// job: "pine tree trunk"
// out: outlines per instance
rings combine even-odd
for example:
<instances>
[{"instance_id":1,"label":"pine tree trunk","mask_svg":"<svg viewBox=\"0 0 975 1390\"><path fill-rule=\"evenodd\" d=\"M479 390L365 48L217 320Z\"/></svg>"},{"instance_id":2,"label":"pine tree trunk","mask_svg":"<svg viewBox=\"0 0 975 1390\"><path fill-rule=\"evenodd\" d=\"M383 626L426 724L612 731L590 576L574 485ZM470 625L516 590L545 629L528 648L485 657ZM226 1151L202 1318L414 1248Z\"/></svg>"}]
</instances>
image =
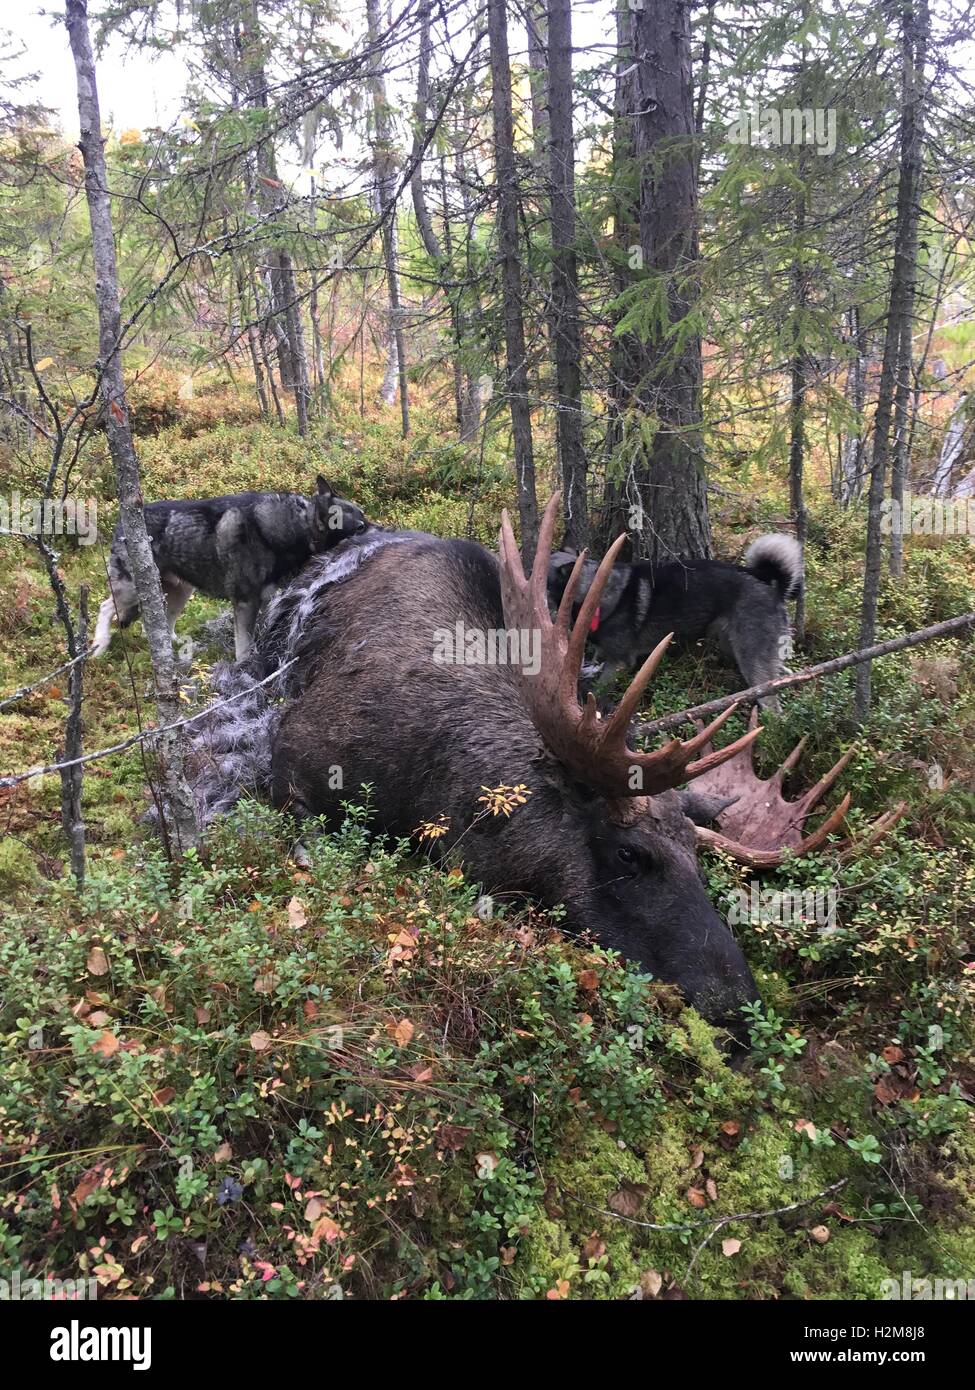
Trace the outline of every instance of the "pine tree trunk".
<instances>
[{"instance_id":1,"label":"pine tree trunk","mask_svg":"<svg viewBox=\"0 0 975 1390\"><path fill-rule=\"evenodd\" d=\"M805 240L808 196L806 183L808 151L803 147L799 149L794 222L795 250L792 269L793 305L793 354L791 368L789 480L791 514L795 527L796 538L805 553L807 519L804 495L804 471L806 444L806 422L809 361L804 342L806 312L809 295L808 275L805 264ZM805 636L805 591L803 586L796 601L795 616L796 642L802 643ZM799 98L801 106L806 105L803 87L807 57L804 45L800 79ZM803 19L807 18L807 7L804 3L802 11Z\"/></svg>"},{"instance_id":2,"label":"pine tree trunk","mask_svg":"<svg viewBox=\"0 0 975 1390\"><path fill-rule=\"evenodd\" d=\"M891 441L891 427L904 335L910 324L916 271L917 227L923 158L923 86L929 21L928 0L918 0L916 11L909 3L904 6L902 23L903 95L894 251L882 367L874 425L870 479L863 593L861 607L860 648L870 647L874 642L882 560L882 509ZM859 728L869 715L871 696L871 664L865 662L857 671L853 721Z\"/></svg>"},{"instance_id":3,"label":"pine tree trunk","mask_svg":"<svg viewBox=\"0 0 975 1390\"><path fill-rule=\"evenodd\" d=\"M310 380L293 259L285 246L277 245L273 263L265 272L277 350L281 387L294 393L299 434L307 435L310 392ZM257 0L250 0L245 29L237 33L238 58L244 68L248 100L255 110L268 111L268 88L261 47L260 17ZM269 136L259 144L256 157L258 178L256 186L252 191L258 206L268 203L265 188L280 186L273 145Z\"/></svg>"},{"instance_id":4,"label":"pine tree trunk","mask_svg":"<svg viewBox=\"0 0 975 1390\"><path fill-rule=\"evenodd\" d=\"M454 171L461 198L465 243L469 257L474 238L477 213L472 197L464 153L464 139L455 129ZM479 376L468 368L464 373L465 383L461 407L460 440L475 439L481 427L482 402ZM476 278L470 289L472 307L458 319L458 344L462 342L462 333L466 330L468 343L481 344L482 304ZM464 129L469 128L473 118L470 111L470 90L464 93L463 116Z\"/></svg>"},{"instance_id":5,"label":"pine tree trunk","mask_svg":"<svg viewBox=\"0 0 975 1390\"><path fill-rule=\"evenodd\" d=\"M703 557L710 555L711 541L700 437L701 349L698 333L686 332L675 346L673 327L694 311L697 297L697 200L694 116L692 106L689 7L685 0L660 0L637 11L621 6L618 11L619 61L615 163L633 179L635 167L640 173L636 202L621 209L617 230L623 262L634 271L623 287L628 288L643 274L659 308L644 332L619 335L614 360L614 448L627 433L637 436L628 454L626 477L612 482L606 494L602 529L606 539L628 526L638 553L658 563L674 556ZM630 241L635 226L639 242Z\"/></svg>"},{"instance_id":6,"label":"pine tree trunk","mask_svg":"<svg viewBox=\"0 0 975 1390\"><path fill-rule=\"evenodd\" d=\"M270 407L264 381L264 374L260 358L257 327L255 321L255 313L251 312L246 293L246 283L243 270L238 268L235 276L238 300L242 322L246 325L245 332L262 418L270 418Z\"/></svg>"},{"instance_id":7,"label":"pine tree trunk","mask_svg":"<svg viewBox=\"0 0 975 1390\"><path fill-rule=\"evenodd\" d=\"M892 467L891 474L891 498L895 515L900 515L903 508L905 484L908 472L908 453L913 357L913 339L915 292L918 246L918 216L915 208L907 254L910 270L910 282L905 293L905 308L901 331L894 402ZM896 578L903 575L904 552L903 528L895 527L892 532L889 560L890 574Z\"/></svg>"},{"instance_id":8,"label":"pine tree trunk","mask_svg":"<svg viewBox=\"0 0 975 1390\"><path fill-rule=\"evenodd\" d=\"M291 365L299 435L303 437L308 433L310 388L308 361L302 322L296 275L290 254L282 249L279 253L279 263L284 299L284 309Z\"/></svg>"},{"instance_id":9,"label":"pine tree trunk","mask_svg":"<svg viewBox=\"0 0 975 1390\"><path fill-rule=\"evenodd\" d=\"M572 37L570 0L549 0L548 23L552 258L551 313L557 394L557 441L563 496L565 544L580 549L588 545L589 536L582 406L580 304L575 240L576 226L572 84Z\"/></svg>"},{"instance_id":10,"label":"pine tree trunk","mask_svg":"<svg viewBox=\"0 0 975 1390\"><path fill-rule=\"evenodd\" d=\"M386 342L386 366L380 396L385 404L392 404L399 388L404 438L409 434L409 406L406 367L405 337L403 329L398 268L398 244L396 224L396 194L393 161L393 136L386 85L381 70L381 56L379 50L381 15L379 0L366 0L367 23L370 45L377 50L373 61L370 83L374 121L373 163L378 211L382 222L381 234L388 303Z\"/></svg>"},{"instance_id":11,"label":"pine tree trunk","mask_svg":"<svg viewBox=\"0 0 975 1390\"><path fill-rule=\"evenodd\" d=\"M88 27L87 0L66 0L66 21L77 79L81 151L85 170L85 186L90 219L99 333L100 390L104 404L108 444L114 467L128 562L138 597L143 626L150 649L160 727L175 721L182 713L171 637L160 581L144 519L140 476L126 403L122 365L120 297L112 220L94 62ZM183 737L181 729L159 734L153 745L159 761L167 833L180 851L190 848L198 838L194 802L183 772Z\"/></svg>"},{"instance_id":12,"label":"pine tree trunk","mask_svg":"<svg viewBox=\"0 0 975 1390\"><path fill-rule=\"evenodd\" d=\"M522 553L526 563L533 559L537 537L538 518L523 311L518 229L518 189L514 145L510 67L508 50L506 6L503 0L488 0L488 25L491 76L494 149L497 190L497 226L504 312L507 392L512 425Z\"/></svg>"}]
</instances>

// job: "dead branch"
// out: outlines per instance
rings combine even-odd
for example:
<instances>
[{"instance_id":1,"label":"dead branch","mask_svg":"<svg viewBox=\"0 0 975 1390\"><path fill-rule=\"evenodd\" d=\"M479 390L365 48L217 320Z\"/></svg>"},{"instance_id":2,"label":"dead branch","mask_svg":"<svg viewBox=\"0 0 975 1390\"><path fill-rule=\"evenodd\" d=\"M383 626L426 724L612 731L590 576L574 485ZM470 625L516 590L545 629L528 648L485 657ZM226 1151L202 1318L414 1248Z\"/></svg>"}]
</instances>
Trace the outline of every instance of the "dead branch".
<instances>
[{"instance_id":1,"label":"dead branch","mask_svg":"<svg viewBox=\"0 0 975 1390\"><path fill-rule=\"evenodd\" d=\"M25 782L34 777L45 775L79 764L84 764L122 752L145 740L151 740L159 736L195 723L215 710L227 705L276 679L294 664L297 658L292 658L264 679L222 700L212 703L196 714L183 718L163 727L149 727L111 746L71 759L47 765L40 765L21 772L0 777L0 790Z\"/></svg>"},{"instance_id":2,"label":"dead branch","mask_svg":"<svg viewBox=\"0 0 975 1390\"><path fill-rule=\"evenodd\" d=\"M83 651L57 667L42 677L27 685L18 688L10 695L0 701L0 712L4 709L50 683L55 678L85 659L90 651L90 647L86 647Z\"/></svg>"},{"instance_id":3,"label":"dead branch","mask_svg":"<svg viewBox=\"0 0 975 1390\"><path fill-rule=\"evenodd\" d=\"M840 656L790 675L760 684L636 726L636 734L647 737L672 730L684 723L713 716L736 703L752 703L762 698L869 661L942 637L958 633L975 624L975 612L970 612L900 637Z\"/></svg>"}]
</instances>

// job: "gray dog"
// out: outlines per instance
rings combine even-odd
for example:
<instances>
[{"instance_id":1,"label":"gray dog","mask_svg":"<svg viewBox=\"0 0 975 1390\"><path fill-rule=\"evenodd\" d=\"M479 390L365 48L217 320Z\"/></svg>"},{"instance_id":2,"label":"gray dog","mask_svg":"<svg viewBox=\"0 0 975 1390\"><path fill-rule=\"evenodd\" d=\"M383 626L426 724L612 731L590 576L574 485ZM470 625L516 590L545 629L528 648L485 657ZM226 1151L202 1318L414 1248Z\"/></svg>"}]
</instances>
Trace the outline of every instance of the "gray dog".
<instances>
[{"instance_id":1,"label":"gray dog","mask_svg":"<svg viewBox=\"0 0 975 1390\"><path fill-rule=\"evenodd\" d=\"M621 668L636 669L665 635L672 632L678 641L687 642L709 637L717 639L725 655L734 661L748 687L782 676L791 641L786 600L797 597L802 588L802 551L796 539L782 533L760 536L748 549L742 566L711 560L674 561L655 566L647 562L614 565L591 629L590 640L605 665L600 677L601 686ZM549 574L549 598L554 606L560 601L576 559L575 552L563 551L553 554ZM580 605L597 570L597 563L587 559L576 597ZM778 698L772 697L760 702L767 708L778 710Z\"/></svg>"},{"instance_id":2,"label":"gray dog","mask_svg":"<svg viewBox=\"0 0 975 1390\"><path fill-rule=\"evenodd\" d=\"M291 578L314 553L333 548L345 538L373 528L357 505L338 496L322 476L317 476L317 492L310 497L284 492L250 492L217 498L151 502L145 505L145 519L163 588L171 630L194 590L233 602L236 660L241 660L249 653L261 602ZM140 613L120 522L113 536L109 565L111 595L100 606L92 651L98 657L110 647L112 619L117 616L121 628L130 625Z\"/></svg>"}]
</instances>

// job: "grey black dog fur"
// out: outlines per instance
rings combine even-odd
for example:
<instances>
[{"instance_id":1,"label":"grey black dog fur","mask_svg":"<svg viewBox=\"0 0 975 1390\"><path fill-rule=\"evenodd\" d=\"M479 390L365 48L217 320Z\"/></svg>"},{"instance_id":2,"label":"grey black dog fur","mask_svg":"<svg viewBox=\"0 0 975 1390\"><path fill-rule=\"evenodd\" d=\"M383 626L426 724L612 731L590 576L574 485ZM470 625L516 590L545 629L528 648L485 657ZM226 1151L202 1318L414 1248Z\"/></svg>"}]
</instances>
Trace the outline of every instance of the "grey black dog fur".
<instances>
[{"instance_id":1,"label":"grey black dog fur","mask_svg":"<svg viewBox=\"0 0 975 1390\"><path fill-rule=\"evenodd\" d=\"M711 560L674 561L655 566L647 562L616 565L607 583L589 639L604 664L600 684L621 668L635 669L669 632L680 642L716 638L725 656L734 661L747 687L784 675L790 629L786 602L801 593L803 565L801 548L794 538L780 533L761 536L749 547L742 566ZM553 606L559 603L577 557L573 551L559 551L552 556L549 575L549 596ZM596 561L586 560L576 598L581 603L598 568ZM779 709L776 697L761 702L766 708Z\"/></svg>"},{"instance_id":2,"label":"grey black dog fur","mask_svg":"<svg viewBox=\"0 0 975 1390\"><path fill-rule=\"evenodd\" d=\"M348 537L373 529L359 507L337 494L320 474L313 496L282 492L249 492L216 498L150 502L143 511L161 579L171 630L194 590L233 603L236 660L241 661L251 650L255 625L262 602L297 573L312 554L329 550ZM102 656L110 645L112 620L117 616L121 628L130 625L140 612L129 564L121 523L114 532L109 563L110 595L100 607L92 649L95 656Z\"/></svg>"}]
</instances>

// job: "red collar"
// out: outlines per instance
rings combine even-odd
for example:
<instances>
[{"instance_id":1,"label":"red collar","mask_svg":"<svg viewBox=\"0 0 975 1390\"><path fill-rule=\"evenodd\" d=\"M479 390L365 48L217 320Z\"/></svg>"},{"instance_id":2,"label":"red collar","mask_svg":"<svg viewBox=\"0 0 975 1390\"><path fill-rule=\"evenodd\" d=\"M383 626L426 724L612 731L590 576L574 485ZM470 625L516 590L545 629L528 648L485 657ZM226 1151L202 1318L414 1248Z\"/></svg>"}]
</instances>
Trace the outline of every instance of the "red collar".
<instances>
[{"instance_id":1,"label":"red collar","mask_svg":"<svg viewBox=\"0 0 975 1390\"><path fill-rule=\"evenodd\" d=\"M590 624L590 633L594 633L598 630L600 623L600 609L597 607Z\"/></svg>"}]
</instances>

